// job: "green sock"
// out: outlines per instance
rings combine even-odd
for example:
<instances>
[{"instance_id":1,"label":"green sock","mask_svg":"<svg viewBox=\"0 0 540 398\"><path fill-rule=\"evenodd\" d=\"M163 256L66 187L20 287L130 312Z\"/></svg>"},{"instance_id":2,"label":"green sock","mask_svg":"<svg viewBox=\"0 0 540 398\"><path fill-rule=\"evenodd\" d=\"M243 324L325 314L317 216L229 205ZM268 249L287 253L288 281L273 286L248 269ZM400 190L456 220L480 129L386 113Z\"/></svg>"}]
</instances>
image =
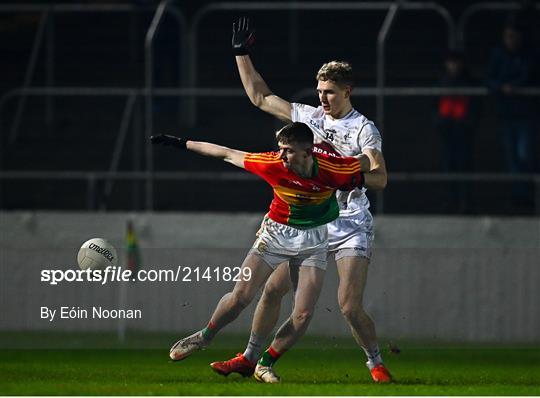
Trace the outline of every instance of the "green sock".
<instances>
[{"instance_id":1,"label":"green sock","mask_svg":"<svg viewBox=\"0 0 540 398\"><path fill-rule=\"evenodd\" d=\"M265 351L262 356L258 363L263 366L273 366L274 364L279 358L282 354L283 353L279 353L271 347Z\"/></svg>"},{"instance_id":2,"label":"green sock","mask_svg":"<svg viewBox=\"0 0 540 398\"><path fill-rule=\"evenodd\" d=\"M216 331L214 326L211 322L203 329L202 330L202 335L204 340L208 341L212 340L215 336L216 335Z\"/></svg>"}]
</instances>

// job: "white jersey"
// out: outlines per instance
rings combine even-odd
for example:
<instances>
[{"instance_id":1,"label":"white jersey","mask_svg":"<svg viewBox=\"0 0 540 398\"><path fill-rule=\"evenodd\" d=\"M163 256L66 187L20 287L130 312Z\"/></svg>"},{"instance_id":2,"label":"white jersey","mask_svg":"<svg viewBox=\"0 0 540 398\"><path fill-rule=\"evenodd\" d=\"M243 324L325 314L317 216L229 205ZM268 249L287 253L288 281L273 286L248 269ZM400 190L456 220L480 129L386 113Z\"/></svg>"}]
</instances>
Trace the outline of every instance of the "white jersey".
<instances>
[{"instance_id":1,"label":"white jersey","mask_svg":"<svg viewBox=\"0 0 540 398\"><path fill-rule=\"evenodd\" d=\"M324 114L322 106L316 108L305 104L292 103L291 118L293 122L302 122L307 124L314 133L314 142L324 149L342 156L357 156L365 149L370 148L382 152L382 136L372 121L354 109L342 118L338 119L332 119ZM353 191L337 191L336 195L340 209L340 216L352 216L367 210L370 204L365 192L366 188L358 188Z\"/></svg>"}]
</instances>

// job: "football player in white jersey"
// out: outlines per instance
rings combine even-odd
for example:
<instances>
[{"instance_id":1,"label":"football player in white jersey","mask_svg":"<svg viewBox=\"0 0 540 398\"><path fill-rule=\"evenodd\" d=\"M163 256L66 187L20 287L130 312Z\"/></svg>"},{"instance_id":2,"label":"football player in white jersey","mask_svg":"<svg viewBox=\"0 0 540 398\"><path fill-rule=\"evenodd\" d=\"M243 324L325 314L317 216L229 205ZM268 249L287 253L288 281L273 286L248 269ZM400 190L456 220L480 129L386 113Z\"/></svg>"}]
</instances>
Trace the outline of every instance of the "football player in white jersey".
<instances>
[{"instance_id":1,"label":"football player in white jersey","mask_svg":"<svg viewBox=\"0 0 540 398\"><path fill-rule=\"evenodd\" d=\"M377 340L374 323L363 307L363 296L371 254L373 235L373 220L369 208L369 201L365 194L366 189L383 190L387 182L387 173L382 151L382 138L374 123L353 108L350 99L352 87L352 69L350 63L333 61L323 65L317 74L317 91L321 105L316 108L305 104L291 103L273 94L253 65L248 52L254 41L254 34L246 18L241 18L233 27L232 45L242 83L251 102L260 109L286 122L297 121L304 122L312 128L318 149L343 156L367 155L371 163L371 170L365 173L364 188L348 192L336 192L340 210L340 217L327 225L329 236L329 252L334 255L339 277L338 300L341 311L349 326L355 339L367 356L366 364L374 381L382 383L391 381L391 377L383 363ZM236 372L246 376L251 374L262 352L265 341L277 322L282 298L292 287L287 264L282 264L272 275L266 284L254 315L250 339L245 352L228 361L215 362L210 365L217 372L224 375Z\"/></svg>"}]
</instances>

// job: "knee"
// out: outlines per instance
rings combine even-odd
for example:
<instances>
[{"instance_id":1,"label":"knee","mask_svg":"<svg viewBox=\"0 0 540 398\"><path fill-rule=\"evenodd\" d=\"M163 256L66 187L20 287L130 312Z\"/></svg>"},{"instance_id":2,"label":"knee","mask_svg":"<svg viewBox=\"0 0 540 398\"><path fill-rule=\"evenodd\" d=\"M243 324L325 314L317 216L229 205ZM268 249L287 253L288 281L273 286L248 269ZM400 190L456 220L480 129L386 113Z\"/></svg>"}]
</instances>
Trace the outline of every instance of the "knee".
<instances>
[{"instance_id":1,"label":"knee","mask_svg":"<svg viewBox=\"0 0 540 398\"><path fill-rule=\"evenodd\" d=\"M299 311L294 311L292 315L292 319L294 323L295 324L300 328L304 328L308 326L313 316L313 310L301 310Z\"/></svg>"},{"instance_id":2,"label":"knee","mask_svg":"<svg viewBox=\"0 0 540 398\"><path fill-rule=\"evenodd\" d=\"M361 298L349 297L348 299L340 300L340 310L345 319L349 322L356 319L364 314L364 311Z\"/></svg>"},{"instance_id":3,"label":"knee","mask_svg":"<svg viewBox=\"0 0 540 398\"><path fill-rule=\"evenodd\" d=\"M285 286L278 284L270 283L265 285L261 299L267 302L273 303L277 303L281 301L283 297L287 294L289 290L289 286Z\"/></svg>"}]
</instances>

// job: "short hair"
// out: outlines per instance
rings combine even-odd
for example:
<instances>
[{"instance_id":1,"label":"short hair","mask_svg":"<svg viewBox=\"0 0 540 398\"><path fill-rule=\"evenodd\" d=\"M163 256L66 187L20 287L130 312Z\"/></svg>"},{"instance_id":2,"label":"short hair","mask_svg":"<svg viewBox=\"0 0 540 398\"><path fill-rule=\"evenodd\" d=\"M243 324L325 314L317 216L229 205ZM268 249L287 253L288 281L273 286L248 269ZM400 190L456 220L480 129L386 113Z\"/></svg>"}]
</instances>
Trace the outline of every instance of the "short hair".
<instances>
[{"instance_id":1,"label":"short hair","mask_svg":"<svg viewBox=\"0 0 540 398\"><path fill-rule=\"evenodd\" d=\"M347 86L345 85L353 86L353 77L352 66L349 62L343 61L332 61L322 65L318 72L316 76L316 81L325 81L330 80L341 86Z\"/></svg>"},{"instance_id":2,"label":"short hair","mask_svg":"<svg viewBox=\"0 0 540 398\"><path fill-rule=\"evenodd\" d=\"M298 144L305 144L313 147L313 142L314 138L312 130L304 123L300 122L293 122L288 124L282 128L277 132L276 137L278 143L289 144L297 143Z\"/></svg>"}]
</instances>

